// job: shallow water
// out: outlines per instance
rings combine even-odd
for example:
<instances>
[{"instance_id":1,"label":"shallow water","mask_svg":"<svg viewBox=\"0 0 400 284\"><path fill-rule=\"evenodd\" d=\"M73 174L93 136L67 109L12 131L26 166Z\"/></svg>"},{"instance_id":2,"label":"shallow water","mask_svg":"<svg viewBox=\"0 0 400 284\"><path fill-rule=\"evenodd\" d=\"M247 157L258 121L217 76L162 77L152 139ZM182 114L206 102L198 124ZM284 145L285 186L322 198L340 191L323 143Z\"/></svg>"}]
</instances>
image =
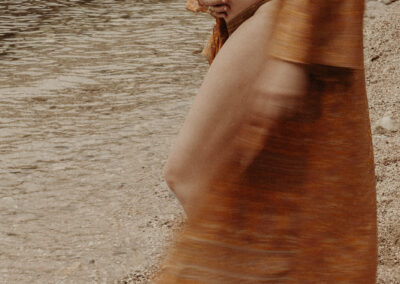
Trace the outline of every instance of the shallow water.
<instances>
[{"instance_id":1,"label":"shallow water","mask_svg":"<svg viewBox=\"0 0 400 284\"><path fill-rule=\"evenodd\" d=\"M163 183L161 169L172 140L207 67L206 62L199 54L212 22L204 16L189 17L182 1L129 1L120 0L74 1L68 0L47 1L7 0L0 2L0 238L0 283L106 283L114 281L133 271L145 271L159 254L160 244L168 233L169 224L176 216L176 207L161 207L166 198L175 201ZM166 224L165 233L160 234L154 223Z\"/></svg>"}]
</instances>

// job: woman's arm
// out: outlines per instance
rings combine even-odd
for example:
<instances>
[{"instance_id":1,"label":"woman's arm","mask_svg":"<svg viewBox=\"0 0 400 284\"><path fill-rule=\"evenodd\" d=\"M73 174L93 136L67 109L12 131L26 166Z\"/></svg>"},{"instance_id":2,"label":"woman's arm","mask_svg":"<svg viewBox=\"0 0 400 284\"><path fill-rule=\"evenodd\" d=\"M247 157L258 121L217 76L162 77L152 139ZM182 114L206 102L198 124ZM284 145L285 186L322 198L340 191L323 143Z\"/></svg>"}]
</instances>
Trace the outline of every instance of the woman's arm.
<instances>
[{"instance_id":1,"label":"woman's arm","mask_svg":"<svg viewBox=\"0 0 400 284\"><path fill-rule=\"evenodd\" d=\"M242 165L245 168L263 147L265 140L274 124L283 118L293 115L301 109L308 91L308 69L315 64L350 68L363 68L362 53L362 33L361 26L364 0L348 0L344 1L336 0L319 1L309 0L281 0L276 2L278 6L274 18L274 27L265 47L265 53L264 66L257 75L254 85L254 91L249 100L246 122L238 134L237 147L247 154Z\"/></svg>"},{"instance_id":2,"label":"woman's arm","mask_svg":"<svg viewBox=\"0 0 400 284\"><path fill-rule=\"evenodd\" d=\"M277 12L276 21L276 25L270 43L270 47L268 53L272 56L288 61L306 64L318 64L339 67L363 69L363 56L362 52L363 38L362 25L365 0L326 0L322 1L308 0L282 0L278 2L280 6Z\"/></svg>"},{"instance_id":3,"label":"woman's arm","mask_svg":"<svg viewBox=\"0 0 400 284\"><path fill-rule=\"evenodd\" d=\"M308 85L308 72L307 65L286 61L272 57L265 63L265 67L256 78L251 92L245 105L246 111L241 127L234 138L235 152L240 154L240 165L237 169L236 175L239 175L248 168L255 158L262 150L265 146L265 142L273 128L287 118L293 116L301 110L307 93Z\"/></svg>"}]
</instances>

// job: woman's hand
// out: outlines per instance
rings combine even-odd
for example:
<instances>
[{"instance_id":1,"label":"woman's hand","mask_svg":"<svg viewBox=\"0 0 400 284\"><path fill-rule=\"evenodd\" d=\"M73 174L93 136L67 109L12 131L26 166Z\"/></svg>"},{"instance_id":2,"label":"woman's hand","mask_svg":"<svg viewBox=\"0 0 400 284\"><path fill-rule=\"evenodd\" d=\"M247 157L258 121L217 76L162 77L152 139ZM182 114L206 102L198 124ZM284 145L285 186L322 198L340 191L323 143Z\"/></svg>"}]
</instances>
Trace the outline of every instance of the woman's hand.
<instances>
[{"instance_id":1,"label":"woman's hand","mask_svg":"<svg viewBox=\"0 0 400 284\"><path fill-rule=\"evenodd\" d=\"M228 13L230 10L230 0L198 0L199 4L206 7L212 16L218 18L223 18L227 17Z\"/></svg>"}]
</instances>

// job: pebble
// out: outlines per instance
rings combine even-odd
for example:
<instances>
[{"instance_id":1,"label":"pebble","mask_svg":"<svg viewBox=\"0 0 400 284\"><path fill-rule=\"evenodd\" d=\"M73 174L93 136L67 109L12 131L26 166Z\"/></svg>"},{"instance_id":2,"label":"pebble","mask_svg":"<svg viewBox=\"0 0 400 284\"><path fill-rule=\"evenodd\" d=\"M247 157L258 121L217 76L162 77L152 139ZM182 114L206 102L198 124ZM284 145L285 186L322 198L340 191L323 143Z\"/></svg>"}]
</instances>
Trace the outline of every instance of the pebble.
<instances>
[{"instance_id":1,"label":"pebble","mask_svg":"<svg viewBox=\"0 0 400 284\"><path fill-rule=\"evenodd\" d=\"M380 2L385 3L383 4L388 5L396 1L397 0L380 0Z\"/></svg>"},{"instance_id":2,"label":"pebble","mask_svg":"<svg viewBox=\"0 0 400 284\"><path fill-rule=\"evenodd\" d=\"M394 132L398 130L400 130L400 122L397 121L393 119L391 115L385 114L387 115L383 116L380 120L378 120L375 126L375 130L379 133L385 132L388 131Z\"/></svg>"}]
</instances>

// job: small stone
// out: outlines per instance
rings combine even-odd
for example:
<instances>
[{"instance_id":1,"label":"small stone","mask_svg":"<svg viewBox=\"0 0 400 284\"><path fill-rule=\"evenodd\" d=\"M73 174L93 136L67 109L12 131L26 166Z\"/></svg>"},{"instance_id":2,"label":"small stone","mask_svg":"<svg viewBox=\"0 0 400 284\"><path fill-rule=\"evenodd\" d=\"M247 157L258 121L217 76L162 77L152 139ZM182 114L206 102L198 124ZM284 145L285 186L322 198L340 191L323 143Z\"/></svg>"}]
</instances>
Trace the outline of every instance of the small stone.
<instances>
[{"instance_id":1,"label":"small stone","mask_svg":"<svg viewBox=\"0 0 400 284\"><path fill-rule=\"evenodd\" d=\"M380 133L383 131L383 132L387 131L391 131L393 132L399 130L400 130L400 122L395 121L391 116L385 115L387 116L382 117L376 124L375 126L375 130Z\"/></svg>"},{"instance_id":2,"label":"small stone","mask_svg":"<svg viewBox=\"0 0 400 284\"><path fill-rule=\"evenodd\" d=\"M380 58L380 55L376 55L371 58L371 62L372 62Z\"/></svg>"},{"instance_id":3,"label":"small stone","mask_svg":"<svg viewBox=\"0 0 400 284\"><path fill-rule=\"evenodd\" d=\"M380 0L380 2L385 3L383 4L388 5L396 1L397 0Z\"/></svg>"}]
</instances>

